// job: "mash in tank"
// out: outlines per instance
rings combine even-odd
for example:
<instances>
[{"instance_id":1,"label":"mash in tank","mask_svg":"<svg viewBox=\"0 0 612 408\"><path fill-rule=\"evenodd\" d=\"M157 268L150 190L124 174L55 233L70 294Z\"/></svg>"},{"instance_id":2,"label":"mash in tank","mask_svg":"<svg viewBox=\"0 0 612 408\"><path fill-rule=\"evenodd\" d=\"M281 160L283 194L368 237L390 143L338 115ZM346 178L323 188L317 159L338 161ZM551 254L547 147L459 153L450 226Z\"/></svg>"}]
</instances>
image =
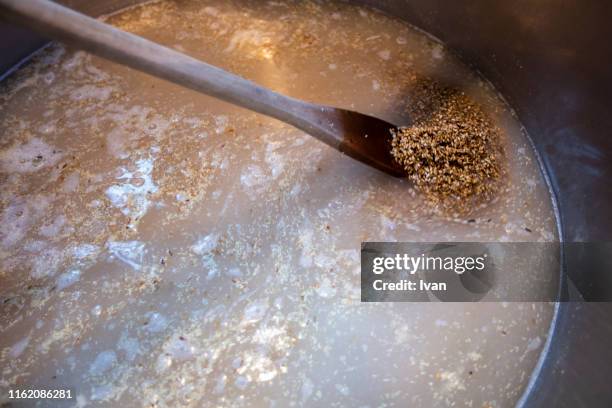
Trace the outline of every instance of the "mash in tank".
<instances>
[{"instance_id":1,"label":"mash in tank","mask_svg":"<svg viewBox=\"0 0 612 408\"><path fill-rule=\"evenodd\" d=\"M51 45L0 85L0 391L12 388L72 389L75 406L279 406L438 406L511 407L519 400L544 345L555 305L547 303L360 303L359 250L362 241L552 241L557 239L552 201L535 157L520 124L492 87L459 62L443 45L414 28L371 9L331 1L269 2L253 1L157 1L106 17L109 23L218 66L290 96L355 110L404 125L418 100L416 90L426 80L467 94L499 129L504 152L504 181L493 198L465 215L433 206L408 180L395 179L358 163L287 125L58 44Z\"/></svg>"}]
</instances>

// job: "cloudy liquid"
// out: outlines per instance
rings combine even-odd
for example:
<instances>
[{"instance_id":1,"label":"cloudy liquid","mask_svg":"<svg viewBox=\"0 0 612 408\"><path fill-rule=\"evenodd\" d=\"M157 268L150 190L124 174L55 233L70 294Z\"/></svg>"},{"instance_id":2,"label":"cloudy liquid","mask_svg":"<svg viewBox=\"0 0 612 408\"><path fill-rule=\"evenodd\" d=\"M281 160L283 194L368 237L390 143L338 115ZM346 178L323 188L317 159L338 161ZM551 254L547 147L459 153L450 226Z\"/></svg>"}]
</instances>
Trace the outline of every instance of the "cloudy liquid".
<instances>
[{"instance_id":1,"label":"cloudy liquid","mask_svg":"<svg viewBox=\"0 0 612 408\"><path fill-rule=\"evenodd\" d=\"M552 241L558 239L550 195L520 124L491 87L464 66L440 44L410 26L369 9L328 2L207 1L156 2L111 16L106 21L291 96L375 115L397 124L407 124L411 89L426 79L460 88L478 101L502 130L507 174L504 188L495 201L466 217L432 211L407 181L390 178L343 155L289 126L86 54L53 44L3 84L0 96L0 391L18 388L71 388L78 404L106 406L382 406L513 406L523 391L545 342L554 307L547 303L426 304L360 304L359 253L361 241Z\"/></svg>"}]
</instances>

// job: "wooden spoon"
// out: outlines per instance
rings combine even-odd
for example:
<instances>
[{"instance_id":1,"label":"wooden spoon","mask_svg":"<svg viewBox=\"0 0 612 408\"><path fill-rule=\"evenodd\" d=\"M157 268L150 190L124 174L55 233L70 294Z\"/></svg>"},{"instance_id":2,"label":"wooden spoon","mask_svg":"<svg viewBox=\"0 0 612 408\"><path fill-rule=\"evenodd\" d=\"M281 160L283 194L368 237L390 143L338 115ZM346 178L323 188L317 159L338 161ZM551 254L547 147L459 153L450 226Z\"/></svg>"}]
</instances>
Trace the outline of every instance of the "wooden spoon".
<instances>
[{"instance_id":1,"label":"wooden spoon","mask_svg":"<svg viewBox=\"0 0 612 408\"><path fill-rule=\"evenodd\" d=\"M352 111L306 102L277 93L231 73L140 37L120 30L104 23L47 0L0 0L0 10L3 15L13 18L33 29L104 58L254 111L277 119L292 125L353 158L394 176L402 176L406 173L390 154L390 129L396 127L383 120Z\"/></svg>"}]
</instances>

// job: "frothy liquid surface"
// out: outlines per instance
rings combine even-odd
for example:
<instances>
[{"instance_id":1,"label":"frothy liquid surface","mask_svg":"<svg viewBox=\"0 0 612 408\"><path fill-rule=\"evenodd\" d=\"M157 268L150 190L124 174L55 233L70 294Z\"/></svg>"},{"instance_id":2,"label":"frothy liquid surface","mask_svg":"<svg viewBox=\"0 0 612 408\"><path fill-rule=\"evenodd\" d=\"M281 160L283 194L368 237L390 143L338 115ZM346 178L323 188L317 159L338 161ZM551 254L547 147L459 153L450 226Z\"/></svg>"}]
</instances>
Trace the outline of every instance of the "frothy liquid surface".
<instances>
[{"instance_id":1,"label":"frothy liquid surface","mask_svg":"<svg viewBox=\"0 0 612 408\"><path fill-rule=\"evenodd\" d=\"M0 102L0 297L0 390L12 388L72 388L78 404L177 406L383 406L512 406L521 395L545 341L554 306L545 303L437 304L361 304L359 286L359 250L361 241L548 241L557 239L551 200L521 126L492 89L452 57L445 48L411 27L368 9L324 2L205 1L159 2L109 17L111 23L295 97L377 115L397 124L406 124L411 89L420 81L431 79L460 88L482 104L505 135L507 186L495 202L466 218L438 215L424 207L422 198L406 181L393 179L349 159L299 131L281 123L59 45L50 47L3 85Z\"/></svg>"}]
</instances>

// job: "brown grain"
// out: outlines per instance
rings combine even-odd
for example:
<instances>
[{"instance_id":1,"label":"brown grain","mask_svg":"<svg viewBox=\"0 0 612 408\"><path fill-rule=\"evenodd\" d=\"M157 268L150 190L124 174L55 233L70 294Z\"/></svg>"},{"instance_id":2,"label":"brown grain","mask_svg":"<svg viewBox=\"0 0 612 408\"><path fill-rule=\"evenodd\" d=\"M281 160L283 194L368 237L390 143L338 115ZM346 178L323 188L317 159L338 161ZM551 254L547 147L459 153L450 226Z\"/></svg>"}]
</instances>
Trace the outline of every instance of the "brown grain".
<instances>
[{"instance_id":1,"label":"brown grain","mask_svg":"<svg viewBox=\"0 0 612 408\"><path fill-rule=\"evenodd\" d=\"M477 103L462 92L448 87L442 87L431 82L419 84L412 98L418 102L411 109L411 115L414 121L413 125L392 130L392 155L406 170L409 178L426 196L429 200L447 209L465 212L477 205L492 199L499 188L501 148L500 132Z\"/></svg>"}]
</instances>

